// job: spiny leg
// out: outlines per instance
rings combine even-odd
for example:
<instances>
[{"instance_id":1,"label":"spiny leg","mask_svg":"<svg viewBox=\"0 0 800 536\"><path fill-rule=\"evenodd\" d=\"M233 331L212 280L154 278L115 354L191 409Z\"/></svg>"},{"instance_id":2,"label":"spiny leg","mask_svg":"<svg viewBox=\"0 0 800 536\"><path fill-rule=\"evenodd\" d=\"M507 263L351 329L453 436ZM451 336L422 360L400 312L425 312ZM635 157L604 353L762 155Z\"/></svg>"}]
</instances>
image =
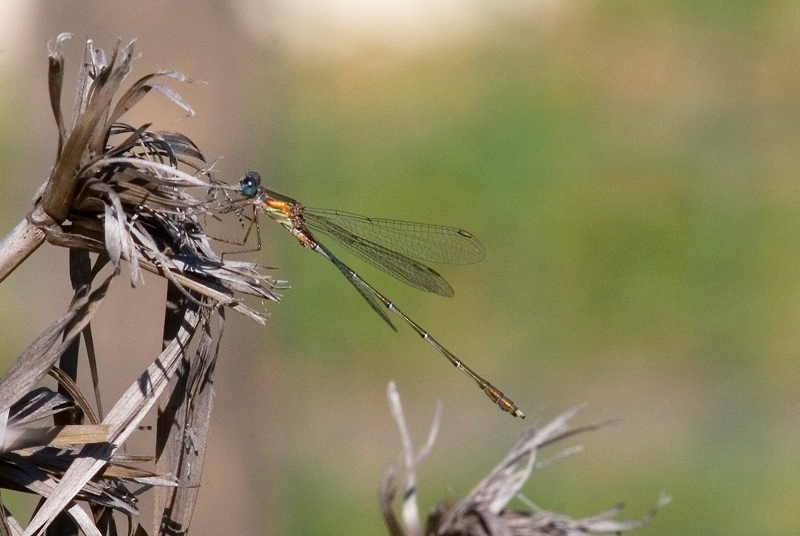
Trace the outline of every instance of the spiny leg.
<instances>
[{"instance_id":1,"label":"spiny leg","mask_svg":"<svg viewBox=\"0 0 800 536\"><path fill-rule=\"evenodd\" d=\"M262 245L261 241L258 211L251 205L241 207L237 207L230 211L236 215L238 226L244 230L244 235L239 239L232 239L221 236L216 236L207 233L209 237L218 242L235 246L245 246L251 242L253 233L255 234L256 244L254 247L250 247L222 252L223 259L227 255L249 253L261 250ZM225 221L216 214L210 214L207 216L213 218L218 222ZM250 214L245 213L250 210Z\"/></svg>"}]
</instances>

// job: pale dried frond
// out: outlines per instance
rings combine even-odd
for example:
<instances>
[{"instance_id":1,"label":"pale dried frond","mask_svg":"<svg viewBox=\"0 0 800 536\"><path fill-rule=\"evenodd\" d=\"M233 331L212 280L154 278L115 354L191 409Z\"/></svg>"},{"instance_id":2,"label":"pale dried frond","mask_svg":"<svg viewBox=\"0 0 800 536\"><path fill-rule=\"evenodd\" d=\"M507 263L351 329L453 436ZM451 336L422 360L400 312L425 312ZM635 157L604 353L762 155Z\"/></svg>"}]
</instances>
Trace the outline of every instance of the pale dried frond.
<instances>
[{"instance_id":1,"label":"pale dried frond","mask_svg":"<svg viewBox=\"0 0 800 536\"><path fill-rule=\"evenodd\" d=\"M464 498L447 502L435 508L429 516L424 534L430 536L578 536L590 534L615 534L637 528L649 522L658 510L669 502L669 497L663 495L654 509L643 519L622 521L613 519L623 508L621 504L594 516L578 519L543 510L529 511L508 508L509 502L518 495L533 470L553 461L536 462L539 450L577 434L597 429L607 423L601 423L575 428L569 427L569 422L581 408L572 408L541 427L532 426L525 430L500 464ZM380 505L391 536L418 536L422 534L416 501L416 472L419 464L430 451L439 423L439 412L437 411L428 441L419 454L414 454L395 386L390 383L389 390L390 406L400 431L405 463L405 482L402 505L402 524L395 516L393 505L397 490L394 484L397 468L392 464L384 474L380 488ZM560 459L578 452L573 446L555 457Z\"/></svg>"}]
</instances>

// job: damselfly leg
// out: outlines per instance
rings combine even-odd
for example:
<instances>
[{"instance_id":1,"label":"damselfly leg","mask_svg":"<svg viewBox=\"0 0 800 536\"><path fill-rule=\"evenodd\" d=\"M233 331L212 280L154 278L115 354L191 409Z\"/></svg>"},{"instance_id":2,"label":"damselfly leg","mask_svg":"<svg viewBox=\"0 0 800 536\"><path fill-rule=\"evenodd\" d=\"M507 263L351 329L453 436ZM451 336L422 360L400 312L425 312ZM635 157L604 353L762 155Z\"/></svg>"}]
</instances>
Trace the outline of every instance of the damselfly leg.
<instances>
[{"instance_id":1,"label":"damselfly leg","mask_svg":"<svg viewBox=\"0 0 800 536\"><path fill-rule=\"evenodd\" d=\"M203 225L207 236L217 242L225 244L233 247L222 252L222 256L233 254L241 254L260 251L262 246L260 233L259 210L250 202L244 202L239 194L235 199L228 190L229 186L225 184L220 184L213 188L209 204L209 209L202 214Z\"/></svg>"}]
</instances>

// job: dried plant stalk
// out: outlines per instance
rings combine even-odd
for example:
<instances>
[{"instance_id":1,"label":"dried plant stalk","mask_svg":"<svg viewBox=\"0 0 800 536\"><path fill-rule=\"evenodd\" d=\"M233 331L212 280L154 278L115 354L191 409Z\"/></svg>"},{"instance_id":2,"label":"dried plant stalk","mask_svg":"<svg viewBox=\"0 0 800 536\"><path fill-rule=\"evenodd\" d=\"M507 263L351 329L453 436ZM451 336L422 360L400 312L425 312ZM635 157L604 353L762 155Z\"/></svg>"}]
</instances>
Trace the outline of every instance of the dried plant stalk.
<instances>
[{"instance_id":1,"label":"dried plant stalk","mask_svg":"<svg viewBox=\"0 0 800 536\"><path fill-rule=\"evenodd\" d=\"M120 122L124 115L154 89L191 115L195 114L172 88L152 82L157 77L193 82L174 70L147 74L121 93L122 85L135 64L134 43L115 47L109 58L87 41L79 74L74 109L69 127L61 109L65 62L60 49L69 36L64 33L55 39L50 53L50 100L59 134L55 162L48 180L41 186L27 215L0 244L0 282L45 241L70 249L70 273L74 296L66 313L53 323L24 351L0 380L0 475L3 487L25 490L43 498L36 513L24 532L8 510L0 510L0 534L35 534L50 526L92 534L118 534L113 511L126 515L130 534L144 530L138 520L137 495L157 486L155 533L176 534L188 531L200 478L213 399L212 377L224 326L225 306L263 323L265 317L242 302L243 295L276 301L275 284L258 265L221 259L211 248L198 217L213 202L208 189L217 182L203 153L188 137L176 132L153 131L147 124L136 127ZM143 269L168 279L162 352L105 415L101 403L91 322L123 267L127 267L132 286L140 284ZM155 453L134 459L120 455L120 448L161 397ZM78 341L82 336L87 351L95 392L94 403L75 384L80 360ZM37 386L47 373L58 380L58 390ZM138 463L155 460L156 472L136 467ZM38 430L30 426L52 418L52 425Z\"/></svg>"}]
</instances>

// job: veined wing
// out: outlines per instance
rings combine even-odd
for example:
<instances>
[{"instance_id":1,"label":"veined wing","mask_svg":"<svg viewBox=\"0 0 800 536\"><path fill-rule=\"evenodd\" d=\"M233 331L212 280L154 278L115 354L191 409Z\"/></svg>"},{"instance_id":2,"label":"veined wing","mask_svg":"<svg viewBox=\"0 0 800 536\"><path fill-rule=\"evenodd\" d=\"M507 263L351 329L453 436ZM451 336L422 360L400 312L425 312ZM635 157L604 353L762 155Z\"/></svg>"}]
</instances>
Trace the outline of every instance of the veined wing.
<instances>
[{"instance_id":1,"label":"veined wing","mask_svg":"<svg viewBox=\"0 0 800 536\"><path fill-rule=\"evenodd\" d=\"M415 288L449 297L454 295L453 289L438 272L416 260L399 252L354 234L333 221L318 214L305 211L305 224L309 229L323 233L331 237L344 248L390 275Z\"/></svg>"},{"instance_id":2,"label":"veined wing","mask_svg":"<svg viewBox=\"0 0 800 536\"><path fill-rule=\"evenodd\" d=\"M468 264L480 261L485 255L484 248L474 236L465 230L452 227L379 218L370 218L341 211L303 207L306 220L326 220L353 235L419 261L452 264Z\"/></svg>"}]
</instances>

